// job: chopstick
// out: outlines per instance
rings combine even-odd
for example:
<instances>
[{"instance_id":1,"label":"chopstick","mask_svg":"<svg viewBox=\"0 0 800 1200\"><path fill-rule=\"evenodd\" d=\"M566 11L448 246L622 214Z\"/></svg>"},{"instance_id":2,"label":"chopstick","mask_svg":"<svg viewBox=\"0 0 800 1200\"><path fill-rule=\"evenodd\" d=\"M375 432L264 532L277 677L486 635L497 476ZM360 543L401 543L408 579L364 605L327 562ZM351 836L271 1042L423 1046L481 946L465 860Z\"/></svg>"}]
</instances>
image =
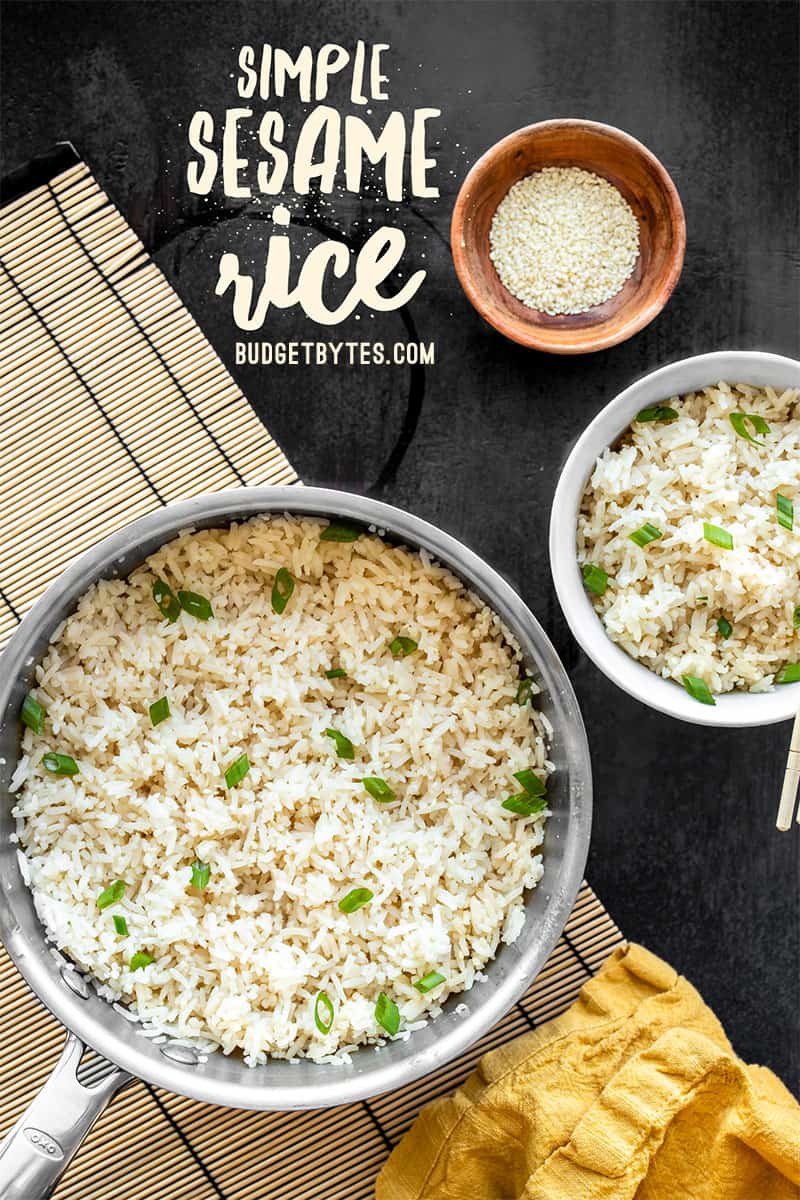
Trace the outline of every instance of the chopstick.
<instances>
[{"instance_id":1,"label":"chopstick","mask_svg":"<svg viewBox=\"0 0 800 1200\"><path fill-rule=\"evenodd\" d=\"M790 828L800 786L800 707L794 722L776 824L778 830L786 831ZM800 808L797 815L798 823L800 823Z\"/></svg>"}]
</instances>

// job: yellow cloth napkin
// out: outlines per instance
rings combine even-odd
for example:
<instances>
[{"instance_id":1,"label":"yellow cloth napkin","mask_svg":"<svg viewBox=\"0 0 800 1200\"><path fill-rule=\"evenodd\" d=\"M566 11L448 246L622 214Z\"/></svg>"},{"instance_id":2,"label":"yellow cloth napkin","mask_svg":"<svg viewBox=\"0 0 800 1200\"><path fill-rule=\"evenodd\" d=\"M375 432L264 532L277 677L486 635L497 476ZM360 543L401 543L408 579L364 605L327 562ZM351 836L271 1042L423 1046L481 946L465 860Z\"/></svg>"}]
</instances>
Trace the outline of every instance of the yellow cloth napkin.
<instances>
[{"instance_id":1,"label":"yellow cloth napkin","mask_svg":"<svg viewBox=\"0 0 800 1200\"><path fill-rule=\"evenodd\" d=\"M800 1108L786 1088L766 1068L745 1065L733 1051L718 1020L692 986L665 963L639 945L619 948L564 1015L486 1055L466 1083L453 1095L428 1105L388 1160L377 1182L376 1200L632 1200L794 1200L800 1197Z\"/></svg>"}]
</instances>

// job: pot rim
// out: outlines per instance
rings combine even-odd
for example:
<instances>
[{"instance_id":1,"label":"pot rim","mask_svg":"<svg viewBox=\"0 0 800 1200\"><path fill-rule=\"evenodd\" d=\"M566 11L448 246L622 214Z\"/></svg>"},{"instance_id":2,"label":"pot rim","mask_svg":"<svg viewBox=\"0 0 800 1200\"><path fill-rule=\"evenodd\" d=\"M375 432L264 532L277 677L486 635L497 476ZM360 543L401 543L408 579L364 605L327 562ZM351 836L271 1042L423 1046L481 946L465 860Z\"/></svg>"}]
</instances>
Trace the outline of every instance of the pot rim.
<instances>
[{"instance_id":1,"label":"pot rim","mask_svg":"<svg viewBox=\"0 0 800 1200\"><path fill-rule=\"evenodd\" d=\"M77 559L58 577L23 619L3 653L0 686L0 724L17 717L9 712L9 702L54 609L72 606L94 580L113 575L113 564L131 554L132 547L158 538L162 544L199 522L204 528L286 511L297 516L343 517L373 526L391 537L429 551L493 606L517 637L521 628L536 649L536 665L549 689L554 684L572 723L570 773L578 776L578 791L570 783L569 831L556 880L534 939L494 990L462 1018L431 1045L414 1051L416 1033L403 1044L409 1051L397 1061L391 1051L398 1043L356 1052L375 1054L375 1066L346 1077L346 1068L320 1063L319 1079L304 1088L256 1083L257 1071L242 1064L236 1080L215 1078L202 1064L188 1068L161 1056L160 1061L118 1038L109 1024L96 1020L67 986L54 984L51 964L45 964L46 947L33 948L9 911L10 881L0 878L0 937L27 983L58 1021L104 1058L149 1083L198 1100L234 1107L277 1110L320 1108L357 1101L406 1085L464 1052L510 1009L545 963L565 927L583 878L591 827L591 770L586 735L578 705L564 668L539 623L512 587L488 564L452 536L412 514L376 500L349 492L297 486L253 487L203 495L165 506L112 533ZM498 955L523 943L524 930L516 944L498 949ZM469 1004L472 991L455 997Z\"/></svg>"}]
</instances>

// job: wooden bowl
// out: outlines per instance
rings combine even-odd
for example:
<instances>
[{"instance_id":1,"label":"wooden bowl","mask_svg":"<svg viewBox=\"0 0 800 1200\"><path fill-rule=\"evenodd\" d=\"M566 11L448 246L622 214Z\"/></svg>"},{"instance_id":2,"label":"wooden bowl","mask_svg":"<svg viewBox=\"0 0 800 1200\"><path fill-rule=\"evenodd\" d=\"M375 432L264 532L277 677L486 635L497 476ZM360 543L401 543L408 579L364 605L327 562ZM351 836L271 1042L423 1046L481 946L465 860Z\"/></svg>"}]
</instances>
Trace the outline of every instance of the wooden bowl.
<instances>
[{"instance_id":1,"label":"wooden bowl","mask_svg":"<svg viewBox=\"0 0 800 1200\"><path fill-rule=\"evenodd\" d=\"M686 240L685 218L679 195L667 171L653 154L633 137L609 125L576 119L558 119L534 124L512 133L495 144L473 165L459 192L451 221L451 243L455 268L464 291L476 310L498 331L523 346L558 354L579 354L600 350L624 341L653 320L667 302L681 274ZM525 305L504 287L489 256L489 231L496 208L515 182L546 166L577 166L608 179L622 193L640 222L640 253L633 272L619 292L610 299L582 313L552 316Z\"/></svg>"}]
</instances>

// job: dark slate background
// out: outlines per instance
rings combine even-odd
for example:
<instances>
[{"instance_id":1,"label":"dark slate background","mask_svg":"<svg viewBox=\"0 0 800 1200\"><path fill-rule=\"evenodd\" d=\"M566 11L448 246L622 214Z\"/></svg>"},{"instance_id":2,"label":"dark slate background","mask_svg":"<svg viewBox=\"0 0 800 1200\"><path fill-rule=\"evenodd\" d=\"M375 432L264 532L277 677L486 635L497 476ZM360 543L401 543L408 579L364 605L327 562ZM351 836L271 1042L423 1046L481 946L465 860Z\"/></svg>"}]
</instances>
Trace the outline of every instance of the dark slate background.
<instances>
[{"instance_id":1,"label":"dark slate background","mask_svg":"<svg viewBox=\"0 0 800 1200\"><path fill-rule=\"evenodd\" d=\"M579 696L593 750L597 811L587 876L624 931L673 963L702 990L745 1059L767 1063L797 1090L800 959L799 830L778 835L773 824L790 727L718 733L672 721L625 697L578 652L554 599L545 544L550 505L559 468L573 440L606 401L646 370L693 353L729 347L798 353L798 7L792 2L692 2L372 3L15 3L4 5L2 136L6 171L64 139L72 140L134 225L306 482L366 490L444 526L513 578L561 653ZM229 304L213 296L217 257L227 248L256 263L264 253L272 204L189 197L184 180L187 120L200 107L216 114L237 105L232 74L239 45L350 43L357 38L389 42L390 108L441 107L443 116L433 127L440 199L411 201L398 213L368 187L362 197L339 196L331 209L291 197L292 212L306 223L299 246L318 240L321 219L359 244L375 224L400 223L409 237L408 263L430 273L407 312L352 320L329 335L401 340L410 335L437 342L437 365L412 374L404 368L235 368ZM510 344L481 322L463 297L452 269L447 233L453 200L468 165L497 138L526 123L554 116L583 116L617 124L641 139L665 162L681 193L688 223L688 251L682 280L663 315L625 345L582 359L546 357ZM295 313L272 314L262 337L272 341L330 336ZM298 105L291 99L281 105L291 129L297 129ZM331 102L348 109L339 89Z\"/></svg>"}]
</instances>

